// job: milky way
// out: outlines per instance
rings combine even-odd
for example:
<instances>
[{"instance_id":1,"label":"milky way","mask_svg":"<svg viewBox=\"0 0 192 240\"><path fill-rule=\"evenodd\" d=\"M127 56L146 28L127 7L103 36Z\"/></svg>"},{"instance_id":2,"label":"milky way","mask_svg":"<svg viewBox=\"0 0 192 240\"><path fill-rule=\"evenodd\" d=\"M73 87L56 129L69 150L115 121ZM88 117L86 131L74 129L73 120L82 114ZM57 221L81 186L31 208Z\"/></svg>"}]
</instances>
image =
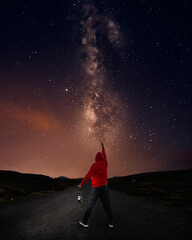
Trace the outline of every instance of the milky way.
<instances>
[{"instance_id":1,"label":"milky way","mask_svg":"<svg viewBox=\"0 0 192 240\"><path fill-rule=\"evenodd\" d=\"M104 67L103 60L104 57L99 47L98 40L99 36L107 38L109 42L115 46L119 45L121 40L119 28L112 19L107 16L99 15L97 10L94 6L86 3L83 7L84 13L83 20L81 20L82 30L82 44L81 55L82 67L85 73L84 75L84 79L86 86L86 91L83 98L84 102L84 116L86 120L87 124L87 130L89 138L98 140L103 141L107 141L113 142L119 133L119 128L121 125L125 112L122 105L119 95L108 87L106 87L107 69Z\"/></svg>"}]
</instances>

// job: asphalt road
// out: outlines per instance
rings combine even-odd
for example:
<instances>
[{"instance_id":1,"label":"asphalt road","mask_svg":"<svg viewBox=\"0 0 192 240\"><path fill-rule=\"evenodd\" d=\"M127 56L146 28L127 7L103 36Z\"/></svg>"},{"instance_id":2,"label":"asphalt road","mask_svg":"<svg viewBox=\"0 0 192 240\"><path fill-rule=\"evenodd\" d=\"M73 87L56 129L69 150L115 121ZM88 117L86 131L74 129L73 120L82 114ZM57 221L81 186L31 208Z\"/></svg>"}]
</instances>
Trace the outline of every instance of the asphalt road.
<instances>
[{"instance_id":1,"label":"asphalt road","mask_svg":"<svg viewBox=\"0 0 192 240\"><path fill-rule=\"evenodd\" d=\"M110 197L114 218L114 228L109 228L107 223L107 217L102 207L100 200L98 200L92 212L89 228L82 227L78 222L82 217L88 203L91 187L89 183L82 188L83 203L77 203L77 195L78 191L76 186L71 187L64 191L48 193L41 196L35 196L28 199L24 199L13 202L0 204L0 240L13 240L11 239L26 240L50 240L70 239L74 240L78 239L87 240L123 239L130 240L172 240L185 240L192 239L192 211L188 210L170 208L165 206L158 205L135 197L109 190Z\"/></svg>"}]
</instances>

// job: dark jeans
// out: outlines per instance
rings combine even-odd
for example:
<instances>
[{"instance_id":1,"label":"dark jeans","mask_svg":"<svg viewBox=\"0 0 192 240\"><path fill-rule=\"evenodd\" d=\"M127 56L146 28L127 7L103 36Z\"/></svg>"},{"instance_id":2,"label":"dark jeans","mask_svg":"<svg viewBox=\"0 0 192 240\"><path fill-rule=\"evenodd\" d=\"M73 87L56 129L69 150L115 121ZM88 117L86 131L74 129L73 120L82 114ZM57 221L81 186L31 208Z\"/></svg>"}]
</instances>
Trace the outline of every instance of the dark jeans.
<instances>
[{"instance_id":1,"label":"dark jeans","mask_svg":"<svg viewBox=\"0 0 192 240\"><path fill-rule=\"evenodd\" d=\"M105 210L108 216L109 223L113 224L112 223L113 219L112 212L110 205L108 190L109 192L108 187L107 185L103 185L103 186L92 188L89 203L89 205L85 213L83 219L83 221L86 225L88 222L89 217L90 219L91 212L99 196L102 203L103 207Z\"/></svg>"}]
</instances>

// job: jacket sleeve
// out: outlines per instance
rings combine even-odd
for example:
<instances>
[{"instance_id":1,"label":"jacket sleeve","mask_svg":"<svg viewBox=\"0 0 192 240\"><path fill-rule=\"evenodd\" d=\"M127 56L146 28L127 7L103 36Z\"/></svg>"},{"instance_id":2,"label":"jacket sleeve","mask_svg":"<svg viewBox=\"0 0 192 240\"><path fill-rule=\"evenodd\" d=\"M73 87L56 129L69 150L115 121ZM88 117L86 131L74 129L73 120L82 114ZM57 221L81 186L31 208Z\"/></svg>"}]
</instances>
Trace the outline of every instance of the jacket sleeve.
<instances>
[{"instance_id":1,"label":"jacket sleeve","mask_svg":"<svg viewBox=\"0 0 192 240\"><path fill-rule=\"evenodd\" d=\"M88 172L80 184L81 186L85 183L94 175L95 171L95 169L94 164L93 164Z\"/></svg>"},{"instance_id":2,"label":"jacket sleeve","mask_svg":"<svg viewBox=\"0 0 192 240\"><path fill-rule=\"evenodd\" d=\"M102 147L102 153L105 161L106 160L107 162L106 156L105 149L103 145Z\"/></svg>"}]
</instances>

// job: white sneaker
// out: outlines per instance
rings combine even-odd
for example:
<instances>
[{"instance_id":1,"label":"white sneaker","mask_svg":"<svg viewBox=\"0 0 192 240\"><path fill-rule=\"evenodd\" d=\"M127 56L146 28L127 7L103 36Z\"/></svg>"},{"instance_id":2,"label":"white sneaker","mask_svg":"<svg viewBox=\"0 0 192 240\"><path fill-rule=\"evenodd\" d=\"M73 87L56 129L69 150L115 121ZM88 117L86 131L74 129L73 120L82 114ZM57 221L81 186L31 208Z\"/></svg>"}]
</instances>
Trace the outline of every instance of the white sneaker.
<instances>
[{"instance_id":1,"label":"white sneaker","mask_svg":"<svg viewBox=\"0 0 192 240\"><path fill-rule=\"evenodd\" d=\"M81 221L79 221L80 225L81 225L85 227L89 227L89 225L87 224L85 224Z\"/></svg>"},{"instance_id":2,"label":"white sneaker","mask_svg":"<svg viewBox=\"0 0 192 240\"><path fill-rule=\"evenodd\" d=\"M109 223L109 227L112 228L115 226L111 224L110 225Z\"/></svg>"}]
</instances>

